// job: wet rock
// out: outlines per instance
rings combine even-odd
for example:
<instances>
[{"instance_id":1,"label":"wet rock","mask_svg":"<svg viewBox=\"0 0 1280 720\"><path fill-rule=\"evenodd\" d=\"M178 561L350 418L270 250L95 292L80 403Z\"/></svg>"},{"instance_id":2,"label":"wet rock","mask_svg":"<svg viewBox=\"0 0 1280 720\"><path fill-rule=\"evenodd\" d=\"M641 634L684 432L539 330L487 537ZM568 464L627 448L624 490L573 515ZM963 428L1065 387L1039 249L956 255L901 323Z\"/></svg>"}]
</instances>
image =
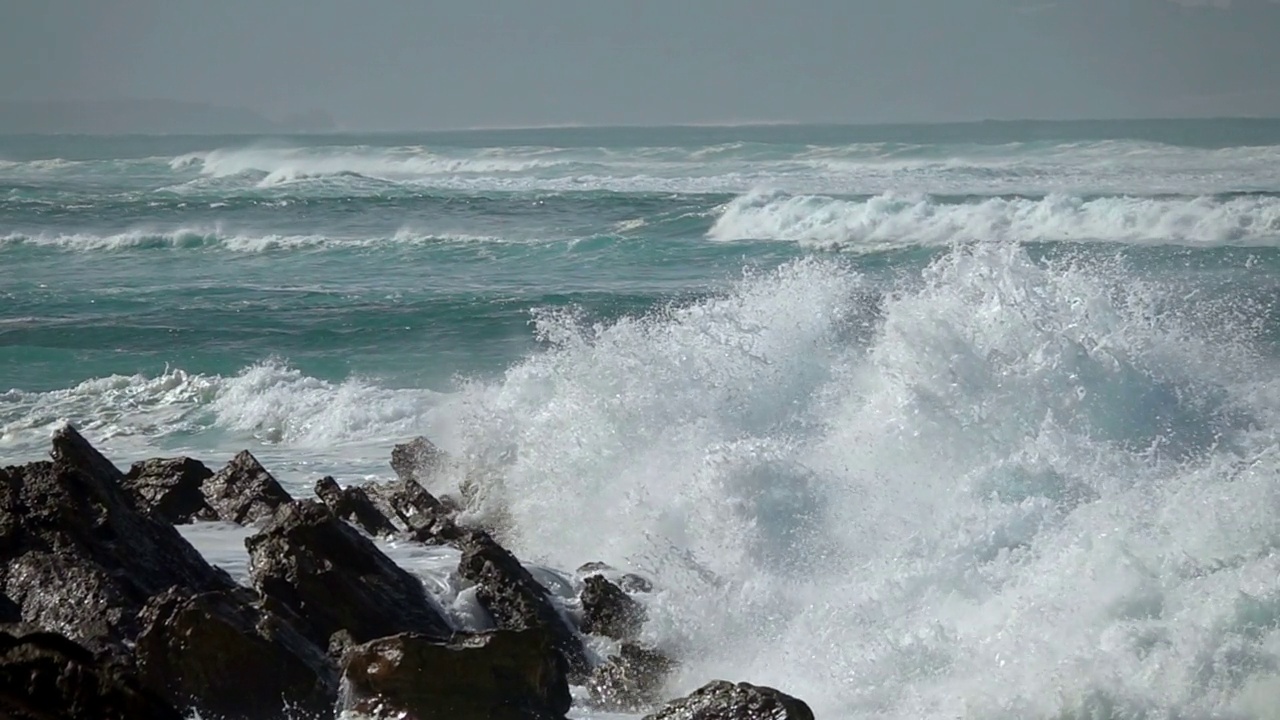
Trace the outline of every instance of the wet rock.
<instances>
[{"instance_id":1,"label":"wet rock","mask_svg":"<svg viewBox=\"0 0 1280 720\"><path fill-rule=\"evenodd\" d=\"M120 484L123 475L69 425L54 434L54 460L0 469L0 592L7 596L24 622L59 632L90 647L121 646L138 635L137 614L149 598L174 586L196 592L228 589L235 585L227 574L210 566L172 526L143 515Z\"/></svg>"},{"instance_id":2,"label":"wet rock","mask_svg":"<svg viewBox=\"0 0 1280 720\"><path fill-rule=\"evenodd\" d=\"M458 635L446 640L414 634L403 634L371 641L348 652L342 679L346 709L379 717L409 717L420 720L511 720L563 718L571 703L567 680L553 648L553 640L544 630L500 631Z\"/></svg>"},{"instance_id":3,"label":"wet rock","mask_svg":"<svg viewBox=\"0 0 1280 720\"><path fill-rule=\"evenodd\" d=\"M619 578L617 583L620 588L629 593L647 593L652 592L653 588L651 581L644 577L633 573L628 573L623 575Z\"/></svg>"},{"instance_id":4,"label":"wet rock","mask_svg":"<svg viewBox=\"0 0 1280 720\"><path fill-rule=\"evenodd\" d=\"M577 574L584 577L609 572L615 569L606 563L597 561L593 561L582 564L577 570Z\"/></svg>"},{"instance_id":5,"label":"wet rock","mask_svg":"<svg viewBox=\"0 0 1280 720\"><path fill-rule=\"evenodd\" d=\"M366 642L376 638L404 632L415 632L435 637L447 637L453 632L448 621L426 594L421 582L387 558L372 542L317 501L300 501L281 506L261 532L245 540L250 555L249 570L253 583L263 594L274 598L308 621L311 640L324 646L338 630L347 630L356 642Z\"/></svg>"},{"instance_id":6,"label":"wet rock","mask_svg":"<svg viewBox=\"0 0 1280 720\"><path fill-rule=\"evenodd\" d=\"M217 520L217 513L205 499L202 484L214 474L202 463L188 457L151 459L134 463L123 479L124 486L130 492L139 508L155 519L172 524L184 524L199 520Z\"/></svg>"},{"instance_id":7,"label":"wet rock","mask_svg":"<svg viewBox=\"0 0 1280 720\"><path fill-rule=\"evenodd\" d=\"M671 702L657 712L646 716L645 720L813 720L814 715L806 703L772 688L741 683L735 684L718 680L704 686L688 696Z\"/></svg>"},{"instance_id":8,"label":"wet rock","mask_svg":"<svg viewBox=\"0 0 1280 720\"><path fill-rule=\"evenodd\" d=\"M477 586L476 597L500 629L512 630L545 629L552 637L554 645L564 659L572 680L583 678L588 669L587 655L581 640L551 601L548 590L508 551L483 530L461 527L446 519L437 520L440 538L462 551L458 574Z\"/></svg>"},{"instance_id":9,"label":"wet rock","mask_svg":"<svg viewBox=\"0 0 1280 720\"><path fill-rule=\"evenodd\" d=\"M606 575L613 574L617 578L613 582L623 590L629 593L645 593L652 592L653 588L651 581L644 577L634 573L617 574L616 569L604 562L588 562L579 567L577 571L578 576L585 578L595 575Z\"/></svg>"},{"instance_id":10,"label":"wet rock","mask_svg":"<svg viewBox=\"0 0 1280 720\"><path fill-rule=\"evenodd\" d=\"M632 643L623 643L618 654L610 657L593 671L587 683L592 705L598 709L610 712L635 713L657 705L660 700L662 687L676 663L661 652Z\"/></svg>"},{"instance_id":11,"label":"wet rock","mask_svg":"<svg viewBox=\"0 0 1280 720\"><path fill-rule=\"evenodd\" d=\"M647 617L645 608L616 585L601 575L593 575L586 578L581 596L582 616L582 631L621 640L633 639L640 631Z\"/></svg>"},{"instance_id":12,"label":"wet rock","mask_svg":"<svg viewBox=\"0 0 1280 720\"><path fill-rule=\"evenodd\" d=\"M191 595L173 590L153 598L140 614L144 628L135 647L137 668L145 684L162 691L171 703L186 710L197 709L203 717L259 720L297 715L312 716L331 711L336 697L336 669L324 652L299 632L295 619L272 612L247 589Z\"/></svg>"},{"instance_id":13,"label":"wet rock","mask_svg":"<svg viewBox=\"0 0 1280 720\"><path fill-rule=\"evenodd\" d=\"M445 457L444 453L425 437L419 436L406 443L395 445L392 451L390 465L401 480L423 481L439 468Z\"/></svg>"},{"instance_id":14,"label":"wet rock","mask_svg":"<svg viewBox=\"0 0 1280 720\"><path fill-rule=\"evenodd\" d=\"M106 720L182 720L182 715L162 699L145 688L127 669L96 658L88 649L56 633L44 632L20 635L0 631L0 716L9 720L79 720L83 718Z\"/></svg>"},{"instance_id":15,"label":"wet rock","mask_svg":"<svg viewBox=\"0 0 1280 720\"><path fill-rule=\"evenodd\" d=\"M372 536L378 537L396 533L398 529L388 514L374 502L366 488L358 487L341 488L332 477L326 476L317 482L315 492L321 500L335 515L359 527ZM386 509L390 509L389 502Z\"/></svg>"},{"instance_id":16,"label":"wet rock","mask_svg":"<svg viewBox=\"0 0 1280 720\"><path fill-rule=\"evenodd\" d=\"M239 453L220 471L203 483L203 491L207 502L215 509L222 520L243 525L252 523L270 517L277 508L292 501L291 497L248 450Z\"/></svg>"}]
</instances>

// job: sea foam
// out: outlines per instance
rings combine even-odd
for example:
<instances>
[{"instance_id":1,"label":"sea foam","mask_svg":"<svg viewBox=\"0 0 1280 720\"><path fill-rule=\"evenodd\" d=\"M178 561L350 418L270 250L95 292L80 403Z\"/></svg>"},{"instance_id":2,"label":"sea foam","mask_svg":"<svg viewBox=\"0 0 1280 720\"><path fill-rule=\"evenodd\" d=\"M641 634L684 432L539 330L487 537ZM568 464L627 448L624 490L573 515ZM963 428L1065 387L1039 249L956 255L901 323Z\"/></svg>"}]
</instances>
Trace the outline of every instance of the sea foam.
<instances>
[{"instance_id":1,"label":"sea foam","mask_svg":"<svg viewBox=\"0 0 1280 720\"><path fill-rule=\"evenodd\" d=\"M1088 199L1055 194L1041 199L992 197L949 202L925 195L891 193L860 200L764 191L745 194L724 205L707 235L714 240L764 239L792 241L815 247L839 247L867 251L922 245L942 246L957 241L1099 241L1162 245L1275 245L1280 243L1280 198L1272 196L1165 198L1114 196Z\"/></svg>"}]
</instances>

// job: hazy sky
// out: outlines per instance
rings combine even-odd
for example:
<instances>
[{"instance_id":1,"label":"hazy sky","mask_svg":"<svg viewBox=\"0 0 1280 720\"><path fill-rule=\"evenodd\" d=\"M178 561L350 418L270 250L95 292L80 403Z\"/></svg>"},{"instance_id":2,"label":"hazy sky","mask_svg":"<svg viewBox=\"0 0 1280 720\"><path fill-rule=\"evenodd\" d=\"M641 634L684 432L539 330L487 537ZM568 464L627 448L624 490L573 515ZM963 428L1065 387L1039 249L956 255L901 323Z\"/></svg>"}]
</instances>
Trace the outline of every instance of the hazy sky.
<instances>
[{"instance_id":1,"label":"hazy sky","mask_svg":"<svg viewBox=\"0 0 1280 720\"><path fill-rule=\"evenodd\" d=\"M780 121L868 122L996 118L1221 115L1280 115L1280 3L1261 0L1210 3L1169 0L306 0L0 0L0 99L140 97L203 101L248 107L274 114L323 109L350 130L521 125Z\"/></svg>"}]
</instances>

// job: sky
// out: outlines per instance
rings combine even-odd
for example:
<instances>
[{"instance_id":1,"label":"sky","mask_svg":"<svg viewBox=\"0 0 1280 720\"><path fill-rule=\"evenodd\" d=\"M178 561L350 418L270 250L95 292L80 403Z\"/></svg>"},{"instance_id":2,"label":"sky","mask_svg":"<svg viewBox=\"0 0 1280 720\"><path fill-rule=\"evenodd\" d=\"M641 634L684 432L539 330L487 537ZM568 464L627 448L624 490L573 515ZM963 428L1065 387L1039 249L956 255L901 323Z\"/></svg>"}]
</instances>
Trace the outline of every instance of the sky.
<instances>
[{"instance_id":1,"label":"sky","mask_svg":"<svg viewBox=\"0 0 1280 720\"><path fill-rule=\"evenodd\" d=\"M986 119L1280 115L1280 3L1268 0L636 0L0 0L0 100L158 98L251 108L277 117L316 110L329 113L344 130L375 130L521 126L773 122L926 122Z\"/></svg>"}]
</instances>

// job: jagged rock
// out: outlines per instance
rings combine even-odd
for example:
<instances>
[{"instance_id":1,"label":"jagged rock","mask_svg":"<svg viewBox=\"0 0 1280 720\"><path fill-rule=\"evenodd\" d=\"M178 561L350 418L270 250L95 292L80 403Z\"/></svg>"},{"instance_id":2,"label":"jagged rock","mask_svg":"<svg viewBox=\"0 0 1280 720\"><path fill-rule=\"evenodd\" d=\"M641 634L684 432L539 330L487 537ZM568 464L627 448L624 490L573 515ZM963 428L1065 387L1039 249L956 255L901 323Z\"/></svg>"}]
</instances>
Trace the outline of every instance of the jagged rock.
<instances>
[{"instance_id":1,"label":"jagged rock","mask_svg":"<svg viewBox=\"0 0 1280 720\"><path fill-rule=\"evenodd\" d=\"M198 710L203 717L261 719L303 715L318 715L332 709L336 696L336 669L324 652L295 628L296 618L282 617L255 600L251 591L241 589L192 595L173 590L153 598L140 614L144 628L135 649L138 670L145 684L161 691L174 706Z\"/></svg>"},{"instance_id":2,"label":"jagged rock","mask_svg":"<svg viewBox=\"0 0 1280 720\"><path fill-rule=\"evenodd\" d=\"M654 706L660 701L660 693L667 677L676 666L675 662L661 652L632 643L623 643L618 654L609 657L607 661L595 668L587 683L592 705L598 709L610 712L635 713Z\"/></svg>"},{"instance_id":3,"label":"jagged rock","mask_svg":"<svg viewBox=\"0 0 1280 720\"><path fill-rule=\"evenodd\" d=\"M217 520L217 513L206 501L201 485L214 474L202 462L186 457L173 458L155 458L134 463L122 482L134 499L138 507L155 519L172 524L183 524L198 520Z\"/></svg>"},{"instance_id":4,"label":"jagged rock","mask_svg":"<svg viewBox=\"0 0 1280 720\"><path fill-rule=\"evenodd\" d=\"M647 593L653 591L653 584L646 578L634 573L625 573L618 576L616 569L606 563L596 561L585 563L577 569L577 574L584 579L594 575L606 575L612 573L618 578L613 582L620 588L629 593Z\"/></svg>"},{"instance_id":5,"label":"jagged rock","mask_svg":"<svg viewBox=\"0 0 1280 720\"><path fill-rule=\"evenodd\" d=\"M577 574L585 577L613 571L613 567L606 563L597 561L593 561L582 564L577 570Z\"/></svg>"},{"instance_id":6,"label":"jagged rock","mask_svg":"<svg viewBox=\"0 0 1280 720\"><path fill-rule=\"evenodd\" d=\"M222 520L243 525L270 517L277 508L292 501L291 497L249 451L245 450L236 455L223 469L204 482L203 491L207 502L215 509Z\"/></svg>"},{"instance_id":7,"label":"jagged rock","mask_svg":"<svg viewBox=\"0 0 1280 720\"><path fill-rule=\"evenodd\" d=\"M85 717L106 720L182 720L182 715L162 699L148 690L126 669L98 659L87 649L56 633L42 632L22 635L0 632L0 716L9 720L80 720Z\"/></svg>"},{"instance_id":8,"label":"jagged rock","mask_svg":"<svg viewBox=\"0 0 1280 720\"><path fill-rule=\"evenodd\" d=\"M421 482L437 469L445 457L444 453L425 437L419 436L406 443L395 445L392 451L390 465L400 479Z\"/></svg>"},{"instance_id":9,"label":"jagged rock","mask_svg":"<svg viewBox=\"0 0 1280 720\"><path fill-rule=\"evenodd\" d=\"M324 646L338 630L347 630L358 643L401 632L416 632L435 637L448 637L453 631L442 613L428 597L421 582L387 558L371 541L334 515L326 506L314 501L298 501L280 507L263 530L245 541L250 555L249 572L254 584L263 594L275 598L309 622L311 640Z\"/></svg>"},{"instance_id":10,"label":"jagged rock","mask_svg":"<svg viewBox=\"0 0 1280 720\"><path fill-rule=\"evenodd\" d=\"M733 684L725 681L718 680L709 683L688 696L671 702L657 712L646 716L645 720L813 720L814 716L808 705L802 701L772 688L744 683Z\"/></svg>"},{"instance_id":11,"label":"jagged rock","mask_svg":"<svg viewBox=\"0 0 1280 720\"><path fill-rule=\"evenodd\" d=\"M411 478L405 478L400 481L399 486L388 494L388 499L400 520L407 529L415 529L426 523L431 522L436 516L455 512L457 507L442 501L423 488L417 481Z\"/></svg>"},{"instance_id":12,"label":"jagged rock","mask_svg":"<svg viewBox=\"0 0 1280 720\"><path fill-rule=\"evenodd\" d=\"M623 590L629 593L647 593L652 592L653 588L652 582L642 576L632 573L628 573L621 576L618 580L617 585Z\"/></svg>"},{"instance_id":13,"label":"jagged rock","mask_svg":"<svg viewBox=\"0 0 1280 720\"><path fill-rule=\"evenodd\" d=\"M386 512L377 506L365 488L357 487L342 488L332 477L326 476L317 482L315 492L324 504L337 516L354 524L374 536L382 536L395 533L398 529Z\"/></svg>"},{"instance_id":14,"label":"jagged rock","mask_svg":"<svg viewBox=\"0 0 1280 720\"><path fill-rule=\"evenodd\" d=\"M647 617L645 608L616 585L601 575L593 575L586 578L581 596L582 616L582 631L621 640L633 639L640 631Z\"/></svg>"},{"instance_id":15,"label":"jagged rock","mask_svg":"<svg viewBox=\"0 0 1280 720\"><path fill-rule=\"evenodd\" d=\"M436 515L431 524L418 529L413 536L421 541L451 544L463 553L459 563L459 575L477 586L476 599L489 614L498 628L507 630L546 629L553 639L555 646L565 661L572 680L583 679L588 669L587 654L580 638L552 603L547 589L508 551L483 530L459 526L449 516Z\"/></svg>"},{"instance_id":16,"label":"jagged rock","mask_svg":"<svg viewBox=\"0 0 1280 720\"><path fill-rule=\"evenodd\" d=\"M408 716L417 720L514 720L563 718L571 703L567 680L553 646L552 638L544 630L502 631L458 635L448 641L415 634L403 634L371 641L348 652L342 679L347 709L381 718Z\"/></svg>"},{"instance_id":17,"label":"jagged rock","mask_svg":"<svg viewBox=\"0 0 1280 720\"><path fill-rule=\"evenodd\" d=\"M588 668L585 649L581 640L552 603L546 588L534 578L516 558L483 530L471 530L456 544L462 551L462 558L458 563L458 574L476 584L476 599L500 628L510 630L545 628L550 633L572 676L583 676Z\"/></svg>"},{"instance_id":18,"label":"jagged rock","mask_svg":"<svg viewBox=\"0 0 1280 720\"><path fill-rule=\"evenodd\" d=\"M69 425L54 433L54 460L0 469L0 591L10 599L22 621L58 632L95 648L124 645L138 634L137 614L150 597L175 586L197 592L228 589L235 585L227 574L210 566L173 527L142 514L119 483L124 476Z\"/></svg>"}]
</instances>

